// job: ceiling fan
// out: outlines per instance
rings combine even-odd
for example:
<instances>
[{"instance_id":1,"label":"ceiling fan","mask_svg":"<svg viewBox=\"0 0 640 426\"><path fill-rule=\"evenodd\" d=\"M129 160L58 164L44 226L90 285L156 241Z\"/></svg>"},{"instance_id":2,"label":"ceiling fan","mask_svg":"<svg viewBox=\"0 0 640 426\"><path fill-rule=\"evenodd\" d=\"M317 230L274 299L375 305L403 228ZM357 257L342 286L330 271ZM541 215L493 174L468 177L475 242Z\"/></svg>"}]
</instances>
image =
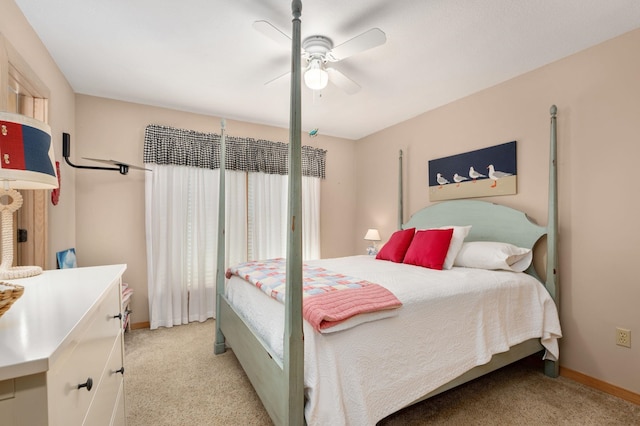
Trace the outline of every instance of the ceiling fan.
<instances>
[{"instance_id":1,"label":"ceiling fan","mask_svg":"<svg viewBox=\"0 0 640 426\"><path fill-rule=\"evenodd\" d=\"M341 44L334 47L333 42L330 38L322 35L315 35L305 38L302 43L302 56L307 65L304 75L305 84L314 91L324 89L330 81L350 95L359 91L360 87L357 83L335 68L326 65L330 62L337 62L359 53L381 45L386 42L386 34L378 28L373 28ZM267 21L260 20L253 23L253 28L269 38L287 47L291 47L291 38ZM290 73L286 73L264 84L268 84Z\"/></svg>"}]
</instances>

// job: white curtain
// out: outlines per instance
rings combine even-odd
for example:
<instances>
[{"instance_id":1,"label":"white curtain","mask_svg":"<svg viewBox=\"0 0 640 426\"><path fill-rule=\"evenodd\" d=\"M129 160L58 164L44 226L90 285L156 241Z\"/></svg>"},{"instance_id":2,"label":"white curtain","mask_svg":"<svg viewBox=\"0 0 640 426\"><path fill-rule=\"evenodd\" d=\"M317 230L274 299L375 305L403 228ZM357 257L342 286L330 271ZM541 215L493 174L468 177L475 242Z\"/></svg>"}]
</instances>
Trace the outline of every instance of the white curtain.
<instances>
[{"instance_id":1,"label":"white curtain","mask_svg":"<svg viewBox=\"0 0 640 426\"><path fill-rule=\"evenodd\" d=\"M279 174L249 173L248 182L248 257L253 260L286 257L286 231L288 216L288 176ZM302 176L302 185L303 260L320 259L320 178L314 177Z\"/></svg>"},{"instance_id":2,"label":"white curtain","mask_svg":"<svg viewBox=\"0 0 640 426\"><path fill-rule=\"evenodd\" d=\"M321 259L320 229L320 206L321 196L320 198L321 179L317 177L307 176L302 176L302 203L303 225L303 259L308 260Z\"/></svg>"},{"instance_id":3,"label":"white curtain","mask_svg":"<svg viewBox=\"0 0 640 426\"><path fill-rule=\"evenodd\" d=\"M215 170L185 166L146 164L153 171L146 174L145 188L148 290L150 317L150 328L169 327L194 321L202 321L215 316L215 287L217 248L219 169ZM246 260L246 239L245 172L226 171L226 235L233 236L233 244L227 237L226 248L228 264Z\"/></svg>"},{"instance_id":4,"label":"white curtain","mask_svg":"<svg viewBox=\"0 0 640 426\"><path fill-rule=\"evenodd\" d=\"M248 173L248 191L249 195L248 204L248 247L248 257L252 260L277 258L286 256L286 229L288 216L287 211L287 176L278 174Z\"/></svg>"},{"instance_id":5,"label":"white curtain","mask_svg":"<svg viewBox=\"0 0 640 426\"><path fill-rule=\"evenodd\" d=\"M225 271L228 266L247 261L247 195L246 172L227 170L225 174L225 181L226 185L225 192L226 217L225 224L226 235L225 242ZM216 211L216 226L217 224L217 209ZM219 203L216 200L216 209Z\"/></svg>"}]
</instances>

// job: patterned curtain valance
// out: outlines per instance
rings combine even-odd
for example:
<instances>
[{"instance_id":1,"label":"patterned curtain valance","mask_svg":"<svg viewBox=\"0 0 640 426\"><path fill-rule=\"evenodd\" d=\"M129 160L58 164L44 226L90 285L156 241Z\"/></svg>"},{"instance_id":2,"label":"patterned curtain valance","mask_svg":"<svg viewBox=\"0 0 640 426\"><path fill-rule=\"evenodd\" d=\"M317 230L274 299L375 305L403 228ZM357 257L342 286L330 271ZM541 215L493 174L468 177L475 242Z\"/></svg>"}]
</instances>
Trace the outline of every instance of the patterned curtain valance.
<instances>
[{"instance_id":1,"label":"patterned curtain valance","mask_svg":"<svg viewBox=\"0 0 640 426\"><path fill-rule=\"evenodd\" d=\"M170 164L213 169L220 168L220 135L212 133L206 133L157 125L148 125L145 131L144 152L144 163ZM273 174L288 174L288 144L280 142L226 136L226 169ZM302 150L302 175L325 179L325 172L326 150L303 145Z\"/></svg>"}]
</instances>

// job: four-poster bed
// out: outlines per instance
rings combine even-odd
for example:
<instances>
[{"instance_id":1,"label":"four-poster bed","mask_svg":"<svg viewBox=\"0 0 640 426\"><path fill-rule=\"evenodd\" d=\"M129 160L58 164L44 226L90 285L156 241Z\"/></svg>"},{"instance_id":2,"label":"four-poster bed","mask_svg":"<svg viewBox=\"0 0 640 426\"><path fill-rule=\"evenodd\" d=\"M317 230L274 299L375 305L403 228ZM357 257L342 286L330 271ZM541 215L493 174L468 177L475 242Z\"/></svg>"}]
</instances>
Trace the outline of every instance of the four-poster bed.
<instances>
[{"instance_id":1,"label":"four-poster bed","mask_svg":"<svg viewBox=\"0 0 640 426\"><path fill-rule=\"evenodd\" d=\"M374 313L370 321L337 331L317 332L303 318L303 268L301 251L300 156L300 55L292 54L289 180L289 218L286 269L286 297L283 302L265 296L261 290L235 275L225 282L224 247L224 161L221 162L215 353L220 354L229 346L234 352L275 424L371 424L408 405L427 398L520 359L546 350L545 373L554 377L558 375L557 342L560 332L557 316L557 205L555 159L556 144L555 105L551 110L551 138L548 224L545 228L531 223L523 212L490 203L470 200L442 202L419 211L406 223L402 223L402 187L400 183L399 226L405 230L460 226L471 227L464 242L485 241L508 243L531 250L545 235L547 240L547 267L545 280L542 284L532 265L523 273L458 267L442 271L360 256L306 263L378 283L394 292L403 305L383 319ZM300 27L301 1L292 2L293 18L292 52L300 52ZM224 159L224 123L220 153ZM485 282L497 283L498 288L484 287ZM444 353L431 349L444 344ZM464 310L452 310L453 305L462 305ZM400 158L400 182L402 177L402 152Z\"/></svg>"}]
</instances>

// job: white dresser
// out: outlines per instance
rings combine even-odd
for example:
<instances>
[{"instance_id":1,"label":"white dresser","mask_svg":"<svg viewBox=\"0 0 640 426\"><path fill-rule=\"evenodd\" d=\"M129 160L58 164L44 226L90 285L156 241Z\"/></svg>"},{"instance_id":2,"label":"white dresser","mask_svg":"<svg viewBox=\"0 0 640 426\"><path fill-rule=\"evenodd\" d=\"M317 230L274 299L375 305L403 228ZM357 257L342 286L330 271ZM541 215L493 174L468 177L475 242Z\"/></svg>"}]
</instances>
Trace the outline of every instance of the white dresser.
<instances>
[{"instance_id":1,"label":"white dresser","mask_svg":"<svg viewBox=\"0 0 640 426\"><path fill-rule=\"evenodd\" d=\"M121 304L121 280L127 265L104 266L47 271L38 276L9 281L26 287L24 293L0 319L0 422L3 426L18 425L125 425L124 390L124 351Z\"/></svg>"}]
</instances>

